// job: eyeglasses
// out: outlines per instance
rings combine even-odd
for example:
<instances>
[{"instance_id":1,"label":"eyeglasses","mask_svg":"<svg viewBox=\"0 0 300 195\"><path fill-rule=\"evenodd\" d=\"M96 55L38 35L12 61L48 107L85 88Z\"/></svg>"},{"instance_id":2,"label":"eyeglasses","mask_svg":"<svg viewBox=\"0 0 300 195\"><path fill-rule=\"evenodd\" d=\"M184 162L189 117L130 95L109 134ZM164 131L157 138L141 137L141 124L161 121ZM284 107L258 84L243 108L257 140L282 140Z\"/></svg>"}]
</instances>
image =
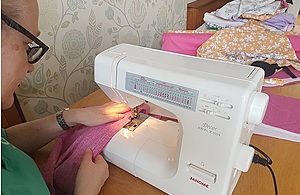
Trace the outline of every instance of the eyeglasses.
<instances>
[{"instance_id":1,"label":"eyeglasses","mask_svg":"<svg viewBox=\"0 0 300 195\"><path fill-rule=\"evenodd\" d=\"M28 62L29 63L33 64L40 60L42 56L46 53L49 48L48 46L41 41L35 36L19 24L10 18L5 15L1 13L1 19L9 26L14 29L18 31L33 41L33 42L28 44L27 54L27 58Z\"/></svg>"}]
</instances>

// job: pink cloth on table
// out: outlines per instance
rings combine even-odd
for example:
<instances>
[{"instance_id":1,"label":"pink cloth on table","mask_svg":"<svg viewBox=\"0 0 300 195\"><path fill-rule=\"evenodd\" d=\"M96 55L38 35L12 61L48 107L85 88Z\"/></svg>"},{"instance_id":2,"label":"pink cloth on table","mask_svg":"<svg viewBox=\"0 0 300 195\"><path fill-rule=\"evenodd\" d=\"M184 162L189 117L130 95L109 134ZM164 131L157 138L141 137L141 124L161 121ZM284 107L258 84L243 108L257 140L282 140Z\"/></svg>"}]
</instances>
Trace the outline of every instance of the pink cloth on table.
<instances>
[{"instance_id":1,"label":"pink cloth on table","mask_svg":"<svg viewBox=\"0 0 300 195\"><path fill-rule=\"evenodd\" d=\"M198 47L200 47L206 40L210 38L213 34L209 33L198 34L196 33L164 33L162 39L162 50L177 53L188 55L196 56Z\"/></svg>"},{"instance_id":2,"label":"pink cloth on table","mask_svg":"<svg viewBox=\"0 0 300 195\"><path fill-rule=\"evenodd\" d=\"M300 35L290 35L286 36L288 37L290 41L292 46L296 53L298 59L300 60Z\"/></svg>"},{"instance_id":3,"label":"pink cloth on table","mask_svg":"<svg viewBox=\"0 0 300 195\"><path fill-rule=\"evenodd\" d=\"M295 133L300 134L300 99L283 96L274 94L268 94L269 96L269 102L265 116L263 120L264 124L279 128L287 131ZM282 70L275 73L269 77L267 78L279 78L283 79L286 78L290 78L290 76ZM292 72L296 75L294 76L300 77L300 72L296 70L292 67L290 67L291 72ZM263 92L265 89L269 89L269 87L263 87Z\"/></svg>"},{"instance_id":4,"label":"pink cloth on table","mask_svg":"<svg viewBox=\"0 0 300 195\"><path fill-rule=\"evenodd\" d=\"M282 79L287 78L291 78L287 73L282 70L279 71L268 77L265 78L278 78ZM300 77L300 71L298 71L292 67L290 65L289 68L294 75L298 77Z\"/></svg>"},{"instance_id":5,"label":"pink cloth on table","mask_svg":"<svg viewBox=\"0 0 300 195\"><path fill-rule=\"evenodd\" d=\"M211 33L165 33L163 34L162 43L162 50L188 55L196 56L197 52L197 49L207 40L214 34ZM287 35L290 41L292 46L295 51L298 58L299 60L300 58L300 35Z\"/></svg>"},{"instance_id":6,"label":"pink cloth on table","mask_svg":"<svg viewBox=\"0 0 300 195\"><path fill-rule=\"evenodd\" d=\"M93 151L93 159L101 152L115 134L129 121L129 117L132 112L127 112L124 118L120 120L102 125L93 127L88 127L81 125L79 125L59 136L45 165L41 168L41 172L48 187L52 195L69 194L74 194L75 181L78 169L82 161L85 152L88 147ZM149 111L149 106L144 104L141 108L139 112L148 113Z\"/></svg>"},{"instance_id":7,"label":"pink cloth on table","mask_svg":"<svg viewBox=\"0 0 300 195\"><path fill-rule=\"evenodd\" d=\"M300 99L293 98L272 94L268 94L269 96L269 102L265 116L263 120L264 124L279 128L295 133L300 134Z\"/></svg>"}]
</instances>

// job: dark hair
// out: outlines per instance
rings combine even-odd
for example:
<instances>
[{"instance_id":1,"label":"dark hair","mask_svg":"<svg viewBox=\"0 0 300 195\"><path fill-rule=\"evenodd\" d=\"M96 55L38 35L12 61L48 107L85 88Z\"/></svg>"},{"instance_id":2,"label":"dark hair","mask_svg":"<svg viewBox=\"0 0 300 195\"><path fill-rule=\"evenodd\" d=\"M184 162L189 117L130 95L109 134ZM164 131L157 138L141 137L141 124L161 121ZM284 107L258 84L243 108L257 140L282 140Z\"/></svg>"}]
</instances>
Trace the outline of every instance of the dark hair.
<instances>
[{"instance_id":1,"label":"dark hair","mask_svg":"<svg viewBox=\"0 0 300 195\"><path fill-rule=\"evenodd\" d=\"M22 8L22 3L19 2L21 1L15 0L1 0L1 13L2 13L12 19L15 19L20 17L20 15ZM2 20L1 22L1 30L5 29L8 26L3 24L5 24Z\"/></svg>"}]
</instances>

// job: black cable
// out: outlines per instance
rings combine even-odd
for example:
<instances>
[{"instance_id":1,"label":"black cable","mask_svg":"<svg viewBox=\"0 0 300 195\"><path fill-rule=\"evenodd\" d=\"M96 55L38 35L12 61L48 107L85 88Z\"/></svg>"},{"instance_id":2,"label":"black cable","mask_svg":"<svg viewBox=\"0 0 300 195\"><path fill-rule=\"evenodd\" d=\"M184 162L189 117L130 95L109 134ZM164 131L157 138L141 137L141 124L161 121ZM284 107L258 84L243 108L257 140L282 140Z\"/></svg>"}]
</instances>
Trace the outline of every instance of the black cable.
<instances>
[{"instance_id":1,"label":"black cable","mask_svg":"<svg viewBox=\"0 0 300 195\"><path fill-rule=\"evenodd\" d=\"M260 149L257 147L253 145L249 144L249 146L253 148L258 152L264 156L270 166L272 163L272 161L270 157Z\"/></svg>"},{"instance_id":2,"label":"black cable","mask_svg":"<svg viewBox=\"0 0 300 195\"><path fill-rule=\"evenodd\" d=\"M257 154L254 154L252 161L253 163L263 165L261 166L265 166L270 170L273 180L275 192L275 195L278 195L278 191L276 179L274 172L271 167L270 165L272 164L272 160L271 159L268 155L258 148L250 144L249 146L253 148L258 152L266 158L263 158Z\"/></svg>"},{"instance_id":3,"label":"black cable","mask_svg":"<svg viewBox=\"0 0 300 195\"><path fill-rule=\"evenodd\" d=\"M276 178L274 172L271 167L270 165L265 166L269 169L272 175L274 185L275 193L277 195L278 195L278 192Z\"/></svg>"}]
</instances>

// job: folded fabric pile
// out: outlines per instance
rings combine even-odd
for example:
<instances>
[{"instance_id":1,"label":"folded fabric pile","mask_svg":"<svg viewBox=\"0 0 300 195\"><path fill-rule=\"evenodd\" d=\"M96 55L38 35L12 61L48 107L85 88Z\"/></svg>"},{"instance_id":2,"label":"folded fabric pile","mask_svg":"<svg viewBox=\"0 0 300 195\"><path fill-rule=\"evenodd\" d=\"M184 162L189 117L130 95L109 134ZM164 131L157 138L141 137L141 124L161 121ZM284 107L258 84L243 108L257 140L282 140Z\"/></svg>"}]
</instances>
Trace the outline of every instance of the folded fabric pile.
<instances>
[{"instance_id":1,"label":"folded fabric pile","mask_svg":"<svg viewBox=\"0 0 300 195\"><path fill-rule=\"evenodd\" d=\"M241 64L250 64L256 61L266 61L271 64L277 63L280 66L293 66L296 70L300 71L300 62L297 57L295 51L286 35L282 34L277 34L265 28L260 22L252 20L239 27L222 29L218 31L197 49L197 56L205 58L233 62Z\"/></svg>"},{"instance_id":2,"label":"folded fabric pile","mask_svg":"<svg viewBox=\"0 0 300 195\"><path fill-rule=\"evenodd\" d=\"M207 29L214 30L219 30L225 28L241 26L250 20L254 20L262 22L267 28L273 31L292 31L296 23L296 19L294 15L285 13L287 10L289 5L286 0L258 0L233 0L214 12L209 13L205 13L204 18L205 24Z\"/></svg>"}]
</instances>

